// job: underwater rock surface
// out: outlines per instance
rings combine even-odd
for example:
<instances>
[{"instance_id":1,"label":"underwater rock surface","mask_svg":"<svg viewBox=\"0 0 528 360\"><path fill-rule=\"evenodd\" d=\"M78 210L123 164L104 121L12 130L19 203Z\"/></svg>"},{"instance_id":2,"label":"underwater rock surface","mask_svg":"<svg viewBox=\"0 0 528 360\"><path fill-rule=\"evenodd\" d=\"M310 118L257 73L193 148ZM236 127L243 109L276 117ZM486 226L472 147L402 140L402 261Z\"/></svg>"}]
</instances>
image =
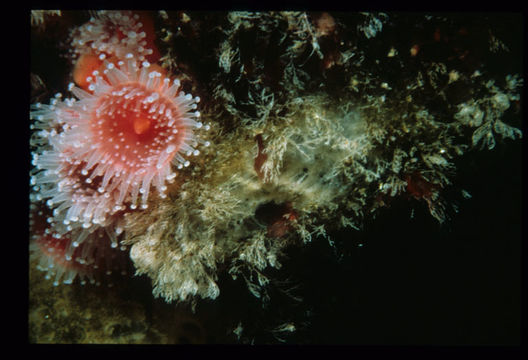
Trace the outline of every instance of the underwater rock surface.
<instances>
[{"instance_id":1,"label":"underwater rock surface","mask_svg":"<svg viewBox=\"0 0 528 360\"><path fill-rule=\"evenodd\" d=\"M32 70L31 149L33 157L31 203L30 342L121 343L241 342L246 343L407 343L516 343L516 312L509 314L506 335L441 335L391 331L400 309L412 309L414 290L410 284L423 283L424 305L436 296L431 284L443 280L433 265L465 269L461 258L468 248L486 253L474 260L484 268L491 242L474 243L474 236L488 236L483 219L494 219L489 213L468 214L472 203L485 204L507 228L497 235L499 262L515 258L520 245L520 190L521 86L521 19L513 14L490 15L294 12L106 12L32 11ZM512 275L505 290L516 308L520 291ZM374 304L387 307L370 321L360 313ZM448 268L445 289L462 287ZM481 276L474 294L488 291L485 270ZM462 317L452 321L471 325L480 321ZM499 276L507 277L517 270L515 262ZM137 146L135 154L149 154L136 163L131 151ZM376 338L375 325L388 326ZM110 146L117 139L131 148ZM434 312L433 319L441 322L442 309ZM139 84L132 91L122 85L131 82ZM379 296L389 300L390 305L373 300ZM459 277L470 281L471 270ZM417 306L415 315L429 313ZM348 324L335 324L340 315ZM390 259L391 252L402 260Z\"/></svg>"}]
</instances>

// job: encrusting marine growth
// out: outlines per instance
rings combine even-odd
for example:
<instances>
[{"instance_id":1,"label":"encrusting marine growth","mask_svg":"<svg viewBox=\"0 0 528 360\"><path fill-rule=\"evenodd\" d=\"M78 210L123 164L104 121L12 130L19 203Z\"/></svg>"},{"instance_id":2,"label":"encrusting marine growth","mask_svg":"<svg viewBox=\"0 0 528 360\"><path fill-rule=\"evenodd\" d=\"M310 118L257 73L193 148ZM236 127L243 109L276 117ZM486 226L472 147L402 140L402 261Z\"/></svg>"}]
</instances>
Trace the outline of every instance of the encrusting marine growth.
<instances>
[{"instance_id":1,"label":"encrusting marine growth","mask_svg":"<svg viewBox=\"0 0 528 360\"><path fill-rule=\"evenodd\" d=\"M264 300L270 279L265 270L281 267L281 257L287 247L302 246L316 236L330 239L332 230L347 227L360 230L362 222L397 197L412 198L424 203L440 224L450 217L450 205L441 192L450 185L456 168L453 160L472 150L494 147L497 138L519 139L523 133L514 126L523 80L516 74L494 74L465 60L479 54L463 53L457 41L463 32L444 38L440 29L421 44L398 43L391 38L377 41L400 17L388 14L312 14L293 12L202 14L157 12L157 26L152 14L101 10L87 23L71 30L69 54L74 58L70 99L57 94L48 105L38 103L31 106L32 147L31 198L32 253L40 257L40 267L58 282L71 283L76 276L96 283L105 281L93 267L119 273L128 255L138 274L146 274L152 281L154 294L170 302L219 297L221 290L217 283L220 271L227 271L234 279L243 278L252 294ZM420 56L440 44L447 60ZM494 37L488 52L505 51ZM422 21L443 23L443 18L427 17ZM183 88L199 93L201 98L183 92ZM167 69L178 74L179 81Z\"/></svg>"}]
</instances>

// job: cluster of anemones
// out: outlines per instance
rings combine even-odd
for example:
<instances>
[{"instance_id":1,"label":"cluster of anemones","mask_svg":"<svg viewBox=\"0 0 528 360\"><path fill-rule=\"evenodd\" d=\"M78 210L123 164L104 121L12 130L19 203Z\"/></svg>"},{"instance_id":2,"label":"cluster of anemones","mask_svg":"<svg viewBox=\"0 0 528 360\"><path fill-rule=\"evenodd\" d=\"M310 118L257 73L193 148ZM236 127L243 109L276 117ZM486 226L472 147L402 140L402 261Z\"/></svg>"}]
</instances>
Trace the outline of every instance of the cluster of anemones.
<instances>
[{"instance_id":1,"label":"cluster of anemones","mask_svg":"<svg viewBox=\"0 0 528 360\"><path fill-rule=\"evenodd\" d=\"M55 276L55 285L60 282L71 283L76 275L97 283L93 269L102 269L105 274L114 272L116 252L125 248L119 246L119 238L123 232L123 215L128 211L147 208L151 188L155 187L160 197L165 197L167 186L177 176L173 169L187 167L190 163L189 158L199 154L198 145L210 145L199 132L210 127L200 122L200 113L196 110L199 98L180 92L180 81L167 76L162 68L145 60L146 56L156 53L144 38L152 38L143 31L139 15L128 12L103 12L100 17L74 30L72 43L78 56L73 75L75 83L70 83L69 90L75 97L64 99L58 93L49 105L33 104L30 115L34 132L32 143L37 149L32 153L31 204L44 204L47 209L34 205L33 220L33 247L41 255L40 268L47 271L49 277ZM46 226L35 226L47 211Z\"/></svg>"}]
</instances>

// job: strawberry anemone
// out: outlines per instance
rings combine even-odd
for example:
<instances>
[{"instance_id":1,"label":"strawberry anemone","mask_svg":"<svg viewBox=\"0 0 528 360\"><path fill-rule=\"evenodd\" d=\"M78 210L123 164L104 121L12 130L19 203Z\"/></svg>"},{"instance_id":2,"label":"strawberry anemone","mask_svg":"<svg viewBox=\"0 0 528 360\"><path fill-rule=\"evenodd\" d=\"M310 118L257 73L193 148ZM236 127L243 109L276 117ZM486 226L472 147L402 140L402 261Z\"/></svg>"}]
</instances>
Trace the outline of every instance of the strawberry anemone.
<instances>
[{"instance_id":1,"label":"strawberry anemone","mask_svg":"<svg viewBox=\"0 0 528 360\"><path fill-rule=\"evenodd\" d=\"M35 131L31 144L38 148L32 154L33 169L31 174L32 202L45 204L51 213L49 220L50 228L34 241L33 248L39 250L44 263L41 267L57 278L55 282L63 278L67 284L78 274L85 279L91 270L118 247L118 239L123 230L123 214L138 208L147 209L151 188L155 188L160 198L166 197L167 186L176 176L175 170L189 166L191 158L200 154L199 147L211 144L204 138L209 127L200 121L200 112L196 110L200 98L181 92L179 79L172 79L147 61L140 62L130 53L125 56L126 60L115 63L104 61L102 69L94 71L87 79L88 85L86 91L70 83L69 89L76 98L63 99L58 93L49 105L34 104L29 116L34 120L32 127ZM50 272L51 268L60 270Z\"/></svg>"},{"instance_id":2,"label":"strawberry anemone","mask_svg":"<svg viewBox=\"0 0 528 360\"><path fill-rule=\"evenodd\" d=\"M155 70L149 71L150 64L144 61L139 67L130 54L127 62L120 61L117 66L107 61L103 74L97 74L90 80L89 93L71 84L70 89L77 99L68 99L45 109L41 106L32 113L34 118L53 118L63 131L47 131L51 149L33 155L33 163L38 171L31 179L33 186L52 185L41 188L41 198L47 198L50 207L57 206L57 212L67 211L64 221L71 222L82 221L85 227L104 222L107 217L123 209L128 205L130 209L146 208L151 186L155 187L162 198L167 189L165 183L174 179L176 175L171 166L181 169L188 166L190 157L199 155L198 145L210 145L198 132L210 129L200 121L200 114L196 109L200 98L180 92L180 84L177 79L172 80Z\"/></svg>"}]
</instances>

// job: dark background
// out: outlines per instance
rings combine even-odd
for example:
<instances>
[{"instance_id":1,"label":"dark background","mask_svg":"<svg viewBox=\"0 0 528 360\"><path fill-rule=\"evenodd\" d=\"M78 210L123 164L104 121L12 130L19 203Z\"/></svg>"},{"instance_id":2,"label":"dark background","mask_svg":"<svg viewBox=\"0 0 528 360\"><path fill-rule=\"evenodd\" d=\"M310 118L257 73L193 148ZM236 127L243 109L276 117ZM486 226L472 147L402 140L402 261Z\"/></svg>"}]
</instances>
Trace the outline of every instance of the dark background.
<instances>
[{"instance_id":1,"label":"dark background","mask_svg":"<svg viewBox=\"0 0 528 360\"><path fill-rule=\"evenodd\" d=\"M312 266L308 275L312 280L313 301L320 309L312 322L314 341L319 342L336 342L366 344L434 344L439 345L462 344L516 344L520 343L522 198L521 189L521 142L510 142L492 151L482 151L471 155L468 160L458 165L459 176L454 183L455 188L468 190L472 195L471 199L460 201L459 212L440 227L428 213L425 206L416 206L414 219L409 219L409 203L395 205L367 225L365 233L360 235L351 232L342 236L354 243L360 237L364 247L349 250L349 256L338 265Z\"/></svg>"}]
</instances>

